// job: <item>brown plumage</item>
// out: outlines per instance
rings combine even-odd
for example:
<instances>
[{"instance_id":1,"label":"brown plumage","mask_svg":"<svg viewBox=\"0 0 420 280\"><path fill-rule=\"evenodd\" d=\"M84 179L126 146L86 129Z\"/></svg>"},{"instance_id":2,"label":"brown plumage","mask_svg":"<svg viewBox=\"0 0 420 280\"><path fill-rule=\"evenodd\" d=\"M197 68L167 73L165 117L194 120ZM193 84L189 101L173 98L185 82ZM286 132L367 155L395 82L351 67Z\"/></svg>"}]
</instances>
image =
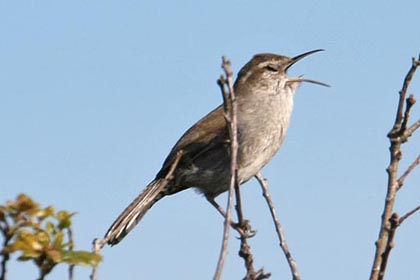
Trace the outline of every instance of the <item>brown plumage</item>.
<instances>
[{"instance_id":1,"label":"brown plumage","mask_svg":"<svg viewBox=\"0 0 420 280\"><path fill-rule=\"evenodd\" d=\"M302 78L290 78L286 76L286 72L289 67L304 57L321 50L316 50L292 58L274 54L260 54L253 57L240 71L234 86L238 111L237 115L238 125L238 179L241 184L247 181L258 173L271 159L279 149L287 131L289 124L293 106L293 97L300 82L309 82L326 85L318 82ZM127 207L112 225L106 234L105 239L109 244L114 245L121 241L126 234L135 226L149 209L159 200L164 197L192 187L196 188L205 195L208 200L213 201L215 197L229 189L230 171L230 149L228 132L222 106L219 106L191 127L180 139L173 148L155 178L135 200ZM183 153L170 179L165 179L181 149Z\"/></svg>"}]
</instances>

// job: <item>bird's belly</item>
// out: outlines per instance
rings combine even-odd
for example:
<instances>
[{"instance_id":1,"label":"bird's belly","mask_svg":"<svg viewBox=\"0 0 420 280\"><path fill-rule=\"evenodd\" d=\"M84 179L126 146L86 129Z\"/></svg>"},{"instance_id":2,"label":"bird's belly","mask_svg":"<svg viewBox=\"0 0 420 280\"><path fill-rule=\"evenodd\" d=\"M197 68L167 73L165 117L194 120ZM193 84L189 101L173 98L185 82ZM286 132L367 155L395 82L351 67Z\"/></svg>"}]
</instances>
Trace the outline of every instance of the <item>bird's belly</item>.
<instances>
[{"instance_id":1,"label":"bird's belly","mask_svg":"<svg viewBox=\"0 0 420 280\"><path fill-rule=\"evenodd\" d=\"M248 181L249 179L257 174L274 156L280 147L284 137L283 129L280 129L277 134L272 134L262 135L257 139L250 140L252 143L240 145L238 158L239 166L239 172L238 176L241 183Z\"/></svg>"}]
</instances>

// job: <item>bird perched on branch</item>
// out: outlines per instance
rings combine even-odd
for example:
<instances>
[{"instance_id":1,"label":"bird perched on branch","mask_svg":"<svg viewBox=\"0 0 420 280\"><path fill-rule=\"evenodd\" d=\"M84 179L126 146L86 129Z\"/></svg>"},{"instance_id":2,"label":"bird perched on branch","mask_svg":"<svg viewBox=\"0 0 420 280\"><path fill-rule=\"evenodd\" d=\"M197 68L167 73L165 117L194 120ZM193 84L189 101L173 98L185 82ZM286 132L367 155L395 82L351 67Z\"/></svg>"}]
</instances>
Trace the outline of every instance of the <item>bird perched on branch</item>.
<instances>
[{"instance_id":1,"label":"bird perched on branch","mask_svg":"<svg viewBox=\"0 0 420 280\"><path fill-rule=\"evenodd\" d=\"M322 50L314 50L291 58L280 55L265 53L255 55L240 71L234 85L235 100L237 108L238 174L238 184L243 184L258 173L273 157L279 149L284 139L288 128L293 107L293 98L298 87L303 81L328 86L325 84L300 77L287 77L287 70L302 58ZM224 114L224 106L220 105L187 130L175 145L166 159L156 177L120 215L111 226L103 239L110 245L118 244L155 203L164 197L192 187L197 188L214 206L219 207L214 199L220 194L228 190L230 185L230 150L228 126Z\"/></svg>"}]
</instances>

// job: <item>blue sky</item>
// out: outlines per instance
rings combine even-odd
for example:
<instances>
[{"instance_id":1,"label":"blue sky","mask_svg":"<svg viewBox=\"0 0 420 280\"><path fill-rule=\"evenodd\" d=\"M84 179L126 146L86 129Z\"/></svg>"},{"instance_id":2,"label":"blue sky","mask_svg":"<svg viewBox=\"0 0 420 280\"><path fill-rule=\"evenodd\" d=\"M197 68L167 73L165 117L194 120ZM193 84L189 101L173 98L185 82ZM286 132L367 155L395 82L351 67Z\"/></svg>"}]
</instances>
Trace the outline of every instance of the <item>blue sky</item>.
<instances>
[{"instance_id":1,"label":"blue sky","mask_svg":"<svg viewBox=\"0 0 420 280\"><path fill-rule=\"evenodd\" d=\"M216 80L221 73L220 64L222 54L230 57L235 73L257 52L270 52L293 56L312 49L323 48L327 50L307 58L292 68L289 75L301 75L328 83L331 89L308 84L302 85L295 99L295 108L287 138L276 158L262 171L270 182L272 195L285 229L289 246L297 261L303 279L367 279L371 267L385 193L388 146L386 135L394 119L397 95L412 58L420 53L420 32L418 28L419 1L414 0L386 2L380 1L215 1L199 3L195 1L74 1L0 1L0 148L0 198L2 203L24 191L43 204L78 212L74 219L75 238L79 249L90 248L92 239L103 235L114 219L154 176L174 143L190 125L222 102ZM222 219L203 198L191 189L158 203L131 234L120 245L102 250L104 259L99 272L100 279L210 279L214 273L222 237ZM245 213L259 233L251 240L257 268L261 266L273 274L272 279L289 279L289 270L277 242L269 214L256 181L252 180L243 187ZM399 231L389 264L388 279L418 279L420 216L415 216L406 222ZM419 173L418 169L409 178L397 201L396 209L402 214L420 204ZM242 262L237 256L238 243L232 238L223 279L239 279L244 273ZM26 263L10 267L10 279L33 279L36 274L32 264ZM404 149L403 169L418 155L419 136L414 136ZM54 269L49 279L63 279L66 267ZM78 267L75 279L87 279L90 270ZM411 91L419 97L420 79L417 75ZM415 106L412 120L418 119L420 110ZM219 199L224 205L225 195Z\"/></svg>"}]
</instances>

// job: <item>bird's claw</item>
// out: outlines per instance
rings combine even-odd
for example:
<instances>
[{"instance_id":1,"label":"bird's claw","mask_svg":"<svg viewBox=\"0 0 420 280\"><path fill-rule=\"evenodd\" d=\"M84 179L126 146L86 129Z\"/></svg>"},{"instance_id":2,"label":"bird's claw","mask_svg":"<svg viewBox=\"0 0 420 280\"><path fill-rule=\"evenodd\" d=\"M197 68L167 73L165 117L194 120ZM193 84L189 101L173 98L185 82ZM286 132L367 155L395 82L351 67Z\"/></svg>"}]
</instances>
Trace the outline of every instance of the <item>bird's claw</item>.
<instances>
[{"instance_id":1,"label":"bird's claw","mask_svg":"<svg viewBox=\"0 0 420 280\"><path fill-rule=\"evenodd\" d=\"M248 220L245 220L241 223L232 223L232 227L240 234L239 240L240 238L244 238L246 239L254 237L256 235L257 231L252 229L250 224Z\"/></svg>"}]
</instances>

